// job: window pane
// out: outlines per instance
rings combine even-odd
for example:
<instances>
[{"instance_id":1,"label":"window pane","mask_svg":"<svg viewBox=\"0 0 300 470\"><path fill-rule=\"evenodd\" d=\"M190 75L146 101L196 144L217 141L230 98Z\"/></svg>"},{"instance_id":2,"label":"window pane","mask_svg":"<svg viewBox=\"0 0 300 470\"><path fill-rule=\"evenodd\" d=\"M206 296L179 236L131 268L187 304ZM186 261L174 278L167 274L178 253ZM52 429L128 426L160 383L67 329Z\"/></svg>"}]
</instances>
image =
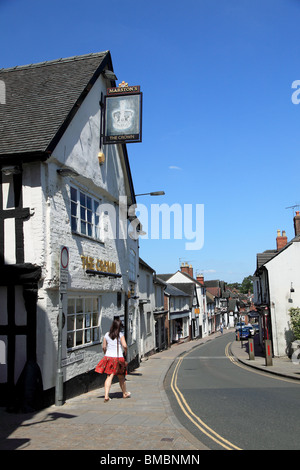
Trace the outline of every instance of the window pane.
<instances>
[{"instance_id":1,"label":"window pane","mask_svg":"<svg viewBox=\"0 0 300 470\"><path fill-rule=\"evenodd\" d=\"M81 221L81 233L85 235L86 235L86 223Z\"/></svg>"},{"instance_id":2,"label":"window pane","mask_svg":"<svg viewBox=\"0 0 300 470\"><path fill-rule=\"evenodd\" d=\"M70 298L69 300L68 298L68 314L71 314L75 312L75 299Z\"/></svg>"},{"instance_id":3,"label":"window pane","mask_svg":"<svg viewBox=\"0 0 300 470\"><path fill-rule=\"evenodd\" d=\"M73 216L77 216L77 204L73 202L71 202L71 215Z\"/></svg>"},{"instance_id":4,"label":"window pane","mask_svg":"<svg viewBox=\"0 0 300 470\"><path fill-rule=\"evenodd\" d=\"M74 337L75 333L71 332L70 331L67 335L67 348L73 348L74 346Z\"/></svg>"},{"instance_id":5,"label":"window pane","mask_svg":"<svg viewBox=\"0 0 300 470\"><path fill-rule=\"evenodd\" d=\"M90 312L92 311L93 299L91 298L86 298L85 301L85 312Z\"/></svg>"},{"instance_id":6,"label":"window pane","mask_svg":"<svg viewBox=\"0 0 300 470\"><path fill-rule=\"evenodd\" d=\"M100 240L100 228L99 227L95 227L95 238Z\"/></svg>"},{"instance_id":7,"label":"window pane","mask_svg":"<svg viewBox=\"0 0 300 470\"><path fill-rule=\"evenodd\" d=\"M91 237L92 237L92 226L91 224L87 224L87 235Z\"/></svg>"},{"instance_id":8,"label":"window pane","mask_svg":"<svg viewBox=\"0 0 300 470\"><path fill-rule=\"evenodd\" d=\"M80 192L80 203L82 206L86 206L86 197L84 193Z\"/></svg>"},{"instance_id":9,"label":"window pane","mask_svg":"<svg viewBox=\"0 0 300 470\"><path fill-rule=\"evenodd\" d=\"M76 329L75 328L75 316L73 315L68 315L67 320L67 329L68 331Z\"/></svg>"},{"instance_id":10,"label":"window pane","mask_svg":"<svg viewBox=\"0 0 300 470\"><path fill-rule=\"evenodd\" d=\"M80 331L76 331L76 346L84 344L83 343L83 330L78 330Z\"/></svg>"},{"instance_id":11,"label":"window pane","mask_svg":"<svg viewBox=\"0 0 300 470\"><path fill-rule=\"evenodd\" d=\"M90 223L92 223L92 212L89 210L87 210L87 221Z\"/></svg>"},{"instance_id":12,"label":"window pane","mask_svg":"<svg viewBox=\"0 0 300 470\"><path fill-rule=\"evenodd\" d=\"M91 325L91 314L86 314L85 317L85 328L89 328Z\"/></svg>"},{"instance_id":13,"label":"window pane","mask_svg":"<svg viewBox=\"0 0 300 470\"><path fill-rule=\"evenodd\" d=\"M85 343L88 343L92 341L91 334L91 330L89 329L87 330L85 330Z\"/></svg>"},{"instance_id":14,"label":"window pane","mask_svg":"<svg viewBox=\"0 0 300 470\"><path fill-rule=\"evenodd\" d=\"M98 313L94 313L92 319L93 323L91 324L95 327L96 326L98 326L99 321L99 317Z\"/></svg>"},{"instance_id":15,"label":"window pane","mask_svg":"<svg viewBox=\"0 0 300 470\"><path fill-rule=\"evenodd\" d=\"M72 201L76 201L77 203L77 190L75 188L71 187L71 199Z\"/></svg>"},{"instance_id":16,"label":"window pane","mask_svg":"<svg viewBox=\"0 0 300 470\"><path fill-rule=\"evenodd\" d=\"M84 207L80 207L80 218L85 221L86 219L86 209Z\"/></svg>"},{"instance_id":17,"label":"window pane","mask_svg":"<svg viewBox=\"0 0 300 470\"><path fill-rule=\"evenodd\" d=\"M92 200L91 198L87 196L86 199L86 205L89 210L92 210Z\"/></svg>"},{"instance_id":18,"label":"window pane","mask_svg":"<svg viewBox=\"0 0 300 470\"><path fill-rule=\"evenodd\" d=\"M76 313L80 313L83 312L83 300L82 298L78 298L77 300L76 298Z\"/></svg>"},{"instance_id":19,"label":"window pane","mask_svg":"<svg viewBox=\"0 0 300 470\"><path fill-rule=\"evenodd\" d=\"M91 331L93 331L93 341L99 341L99 336L100 338L99 332L99 328L95 328Z\"/></svg>"},{"instance_id":20,"label":"window pane","mask_svg":"<svg viewBox=\"0 0 300 470\"><path fill-rule=\"evenodd\" d=\"M73 217L71 217L71 229L73 232L77 231L77 218Z\"/></svg>"},{"instance_id":21,"label":"window pane","mask_svg":"<svg viewBox=\"0 0 300 470\"><path fill-rule=\"evenodd\" d=\"M81 315L77 315L76 318L76 330L84 328L83 327L83 317L84 319L83 315L79 314Z\"/></svg>"}]
</instances>

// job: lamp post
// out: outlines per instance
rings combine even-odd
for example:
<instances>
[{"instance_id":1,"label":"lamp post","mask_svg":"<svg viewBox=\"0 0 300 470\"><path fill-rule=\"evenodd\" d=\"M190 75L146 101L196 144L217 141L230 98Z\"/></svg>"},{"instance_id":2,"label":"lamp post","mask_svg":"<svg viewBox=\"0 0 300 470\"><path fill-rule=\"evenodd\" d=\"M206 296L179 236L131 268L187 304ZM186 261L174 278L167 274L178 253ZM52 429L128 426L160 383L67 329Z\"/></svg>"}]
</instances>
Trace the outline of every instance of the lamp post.
<instances>
[{"instance_id":1,"label":"lamp post","mask_svg":"<svg viewBox=\"0 0 300 470\"><path fill-rule=\"evenodd\" d=\"M165 195L165 192L163 191L154 191L156 192L144 193L140 194L136 194L136 196L150 195L151 196L158 196Z\"/></svg>"}]
</instances>

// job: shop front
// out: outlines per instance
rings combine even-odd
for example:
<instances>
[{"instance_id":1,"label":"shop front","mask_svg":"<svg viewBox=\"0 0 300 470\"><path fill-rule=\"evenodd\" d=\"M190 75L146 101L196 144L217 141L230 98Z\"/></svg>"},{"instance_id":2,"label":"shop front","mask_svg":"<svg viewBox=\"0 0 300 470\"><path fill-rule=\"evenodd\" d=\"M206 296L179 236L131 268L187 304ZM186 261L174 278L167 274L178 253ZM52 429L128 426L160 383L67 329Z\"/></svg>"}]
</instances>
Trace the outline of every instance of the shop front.
<instances>
[{"instance_id":1,"label":"shop front","mask_svg":"<svg viewBox=\"0 0 300 470\"><path fill-rule=\"evenodd\" d=\"M189 319L190 315L189 311L183 311L185 312L171 313L170 314L170 326L171 340L174 344L174 342L179 342L183 340L186 340L189 336Z\"/></svg>"}]
</instances>

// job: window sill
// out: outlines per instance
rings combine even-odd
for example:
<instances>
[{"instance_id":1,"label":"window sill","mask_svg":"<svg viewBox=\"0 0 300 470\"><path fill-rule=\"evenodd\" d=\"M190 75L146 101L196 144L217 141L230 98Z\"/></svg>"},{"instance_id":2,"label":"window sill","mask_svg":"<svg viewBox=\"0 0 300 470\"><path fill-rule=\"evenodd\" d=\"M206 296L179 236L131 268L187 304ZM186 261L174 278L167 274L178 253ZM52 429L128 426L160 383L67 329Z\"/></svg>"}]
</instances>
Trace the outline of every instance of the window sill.
<instances>
[{"instance_id":1,"label":"window sill","mask_svg":"<svg viewBox=\"0 0 300 470\"><path fill-rule=\"evenodd\" d=\"M82 345L76 346L71 348L67 348L67 353L69 353L74 352L79 350L88 348L93 346L100 345L102 344L102 340L99 340L99 341Z\"/></svg>"},{"instance_id":2,"label":"window sill","mask_svg":"<svg viewBox=\"0 0 300 470\"><path fill-rule=\"evenodd\" d=\"M87 239L91 241L96 242L104 246L105 244L105 242L103 240L92 237L88 235L85 235L75 231L72 231L72 235L78 236L78 237Z\"/></svg>"}]
</instances>

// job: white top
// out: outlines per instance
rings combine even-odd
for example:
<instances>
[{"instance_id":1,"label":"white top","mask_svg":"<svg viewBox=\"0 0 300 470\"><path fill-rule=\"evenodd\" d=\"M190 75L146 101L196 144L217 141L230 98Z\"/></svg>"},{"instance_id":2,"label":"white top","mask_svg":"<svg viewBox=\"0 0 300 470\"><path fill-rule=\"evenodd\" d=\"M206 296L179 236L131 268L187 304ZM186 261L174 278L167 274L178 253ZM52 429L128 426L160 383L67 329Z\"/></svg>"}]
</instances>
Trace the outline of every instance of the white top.
<instances>
[{"instance_id":1,"label":"white top","mask_svg":"<svg viewBox=\"0 0 300 470\"><path fill-rule=\"evenodd\" d=\"M105 356L112 357L123 357L123 348L121 344L121 341L119 341L119 355L116 353L118 352L117 347L117 338L113 340L110 337L108 331L105 335L105 337L107 344L107 349L105 355ZM120 338L125 335L121 332L120 333L119 338Z\"/></svg>"}]
</instances>

